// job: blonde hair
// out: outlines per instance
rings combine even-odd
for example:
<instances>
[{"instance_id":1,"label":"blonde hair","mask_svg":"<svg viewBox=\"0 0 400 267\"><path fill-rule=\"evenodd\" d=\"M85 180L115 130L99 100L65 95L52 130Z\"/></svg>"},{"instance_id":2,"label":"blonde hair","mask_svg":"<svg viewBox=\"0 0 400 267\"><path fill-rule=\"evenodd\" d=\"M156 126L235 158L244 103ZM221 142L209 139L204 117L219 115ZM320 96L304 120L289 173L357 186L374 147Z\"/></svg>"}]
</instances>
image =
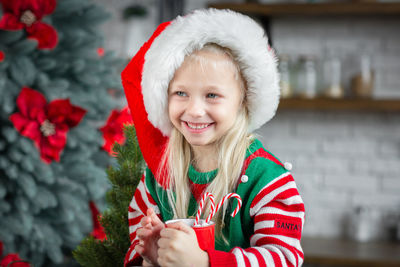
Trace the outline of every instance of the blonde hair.
<instances>
[{"instance_id":1,"label":"blonde hair","mask_svg":"<svg viewBox=\"0 0 400 267\"><path fill-rule=\"evenodd\" d=\"M216 176L204 191L211 192L215 197L215 201L219 202L223 196L235 190L241 172L247 149L251 142L253 136L247 133L248 125L248 113L246 97L246 82L242 76L239 65L230 50L215 44L206 44L200 51L207 51L218 54L227 55L227 60L223 62L224 66L233 67L235 74L235 78L239 83L242 94L241 108L233 125L224 136L217 141L218 160L217 165L218 171ZM191 194L189 180L187 175L190 165L193 161L192 153L190 145L176 128L173 127L161 166L167 166L167 171L170 183L168 187L172 190L167 190L168 199L175 218L186 218ZM216 214L213 220L216 224L216 233L220 235L226 241L222 235L222 231L226 208L226 204L222 210ZM208 59L200 54L195 52L185 57L185 60L195 60L201 63ZM210 214L210 205L207 205L202 214ZM216 68L217 61L214 66ZM176 192L175 196L173 192Z\"/></svg>"}]
</instances>

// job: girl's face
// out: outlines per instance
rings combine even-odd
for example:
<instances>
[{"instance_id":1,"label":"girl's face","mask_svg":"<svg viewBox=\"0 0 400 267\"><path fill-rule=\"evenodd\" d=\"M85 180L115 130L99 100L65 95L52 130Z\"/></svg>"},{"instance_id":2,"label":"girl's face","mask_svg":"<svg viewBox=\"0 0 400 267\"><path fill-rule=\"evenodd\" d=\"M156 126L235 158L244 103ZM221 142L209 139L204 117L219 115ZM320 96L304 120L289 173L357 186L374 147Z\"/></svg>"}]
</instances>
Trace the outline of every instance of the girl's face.
<instances>
[{"instance_id":1,"label":"girl's face","mask_svg":"<svg viewBox=\"0 0 400 267\"><path fill-rule=\"evenodd\" d=\"M225 55L221 55L206 51L200 51L196 53L207 60L202 60L186 59L181 66L177 69L168 89L169 101L168 105L169 117L172 123L184 136L188 143L194 146L212 146L231 128L235 121L241 105L241 91L239 82L235 78L235 72L233 68L226 64L226 60L231 60Z\"/></svg>"}]
</instances>

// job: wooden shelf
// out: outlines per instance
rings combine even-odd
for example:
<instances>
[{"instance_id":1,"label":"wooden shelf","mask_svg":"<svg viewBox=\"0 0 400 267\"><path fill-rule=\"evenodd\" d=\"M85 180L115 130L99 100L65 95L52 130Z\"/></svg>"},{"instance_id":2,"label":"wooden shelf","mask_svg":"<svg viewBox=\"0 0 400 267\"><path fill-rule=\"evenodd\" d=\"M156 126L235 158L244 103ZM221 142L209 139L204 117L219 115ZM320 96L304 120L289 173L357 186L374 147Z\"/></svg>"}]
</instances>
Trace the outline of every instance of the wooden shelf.
<instances>
[{"instance_id":1,"label":"wooden shelf","mask_svg":"<svg viewBox=\"0 0 400 267\"><path fill-rule=\"evenodd\" d=\"M255 15L270 16L301 15L319 16L330 15L400 15L400 3L387 3L375 2L355 3L351 2L347 3L341 3L298 3L276 4L245 3L210 3L208 7L213 7L219 9L230 9L238 12Z\"/></svg>"},{"instance_id":2,"label":"wooden shelf","mask_svg":"<svg viewBox=\"0 0 400 267\"><path fill-rule=\"evenodd\" d=\"M281 99L279 107L280 110L334 110L353 111L392 112L400 112L400 100L378 99L340 99L318 98L311 99L293 98L286 99Z\"/></svg>"},{"instance_id":3,"label":"wooden shelf","mask_svg":"<svg viewBox=\"0 0 400 267\"><path fill-rule=\"evenodd\" d=\"M400 266L400 243L376 242L378 241L362 243L354 241L322 238L314 238L304 237L301 242L304 252L306 264L313 264L335 266L344 266L363 267L367 266L372 267L379 267L383 266L388 267Z\"/></svg>"}]
</instances>

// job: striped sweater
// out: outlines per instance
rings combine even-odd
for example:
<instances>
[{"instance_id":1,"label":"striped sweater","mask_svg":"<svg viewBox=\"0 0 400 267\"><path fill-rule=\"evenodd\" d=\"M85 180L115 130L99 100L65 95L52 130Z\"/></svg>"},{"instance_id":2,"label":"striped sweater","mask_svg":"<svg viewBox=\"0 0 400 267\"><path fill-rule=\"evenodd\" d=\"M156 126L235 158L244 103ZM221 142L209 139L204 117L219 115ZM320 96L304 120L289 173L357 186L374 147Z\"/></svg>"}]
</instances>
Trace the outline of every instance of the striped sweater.
<instances>
[{"instance_id":1,"label":"striped sweater","mask_svg":"<svg viewBox=\"0 0 400 267\"><path fill-rule=\"evenodd\" d=\"M207 250L211 266L301 266L304 258L300 242L305 216L304 204L299 194L292 176L275 157L264 149L259 141L255 140L248 149L244 163L242 175L238 182L236 193L242 197L242 207L236 217L226 216L223 232L228 239L230 244L225 244L216 240L216 250ZM124 265L138 264L141 260L139 255L133 249L138 242L136 231L140 225L140 221L151 206L163 221L171 219L172 215L164 189L157 183L149 169L147 169L138 186L129 207L129 228L131 245L126 255ZM203 189L216 175L216 171L208 173L198 173L191 167L188 174L192 190L196 197L192 196L189 204L188 215L194 215L197 209L196 199L199 195L199 188ZM231 213L236 206L236 200L233 205L228 205L227 215Z\"/></svg>"}]
</instances>

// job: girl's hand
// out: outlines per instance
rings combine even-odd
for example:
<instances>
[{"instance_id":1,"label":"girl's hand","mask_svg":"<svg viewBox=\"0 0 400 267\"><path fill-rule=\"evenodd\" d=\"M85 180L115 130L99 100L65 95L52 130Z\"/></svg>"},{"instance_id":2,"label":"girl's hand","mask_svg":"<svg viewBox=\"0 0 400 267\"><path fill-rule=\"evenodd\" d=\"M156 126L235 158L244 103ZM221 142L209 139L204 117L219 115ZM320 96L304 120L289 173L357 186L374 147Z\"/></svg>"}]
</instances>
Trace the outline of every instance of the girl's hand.
<instances>
[{"instance_id":1,"label":"girl's hand","mask_svg":"<svg viewBox=\"0 0 400 267\"><path fill-rule=\"evenodd\" d=\"M135 246L136 252L140 254L144 260L143 266L156 266L159 264L157 263L158 253L157 255L158 247L157 242L160 237L160 231L165 228L164 224L158 217L155 213L153 209L149 208L147 211L147 216L143 217L140 223L141 223L142 227L138 229L136 233L139 239L139 244ZM151 265L145 265L149 263Z\"/></svg>"},{"instance_id":2,"label":"girl's hand","mask_svg":"<svg viewBox=\"0 0 400 267\"><path fill-rule=\"evenodd\" d=\"M142 266L145 267L153 267L156 266L150 263L145 260L143 260Z\"/></svg>"},{"instance_id":3,"label":"girl's hand","mask_svg":"<svg viewBox=\"0 0 400 267\"><path fill-rule=\"evenodd\" d=\"M209 259L208 254L199 247L194 229L180 222L168 224L160 233L160 238L158 241L159 250L158 251L158 262L162 267L175 266L200 266L209 267Z\"/></svg>"}]
</instances>

